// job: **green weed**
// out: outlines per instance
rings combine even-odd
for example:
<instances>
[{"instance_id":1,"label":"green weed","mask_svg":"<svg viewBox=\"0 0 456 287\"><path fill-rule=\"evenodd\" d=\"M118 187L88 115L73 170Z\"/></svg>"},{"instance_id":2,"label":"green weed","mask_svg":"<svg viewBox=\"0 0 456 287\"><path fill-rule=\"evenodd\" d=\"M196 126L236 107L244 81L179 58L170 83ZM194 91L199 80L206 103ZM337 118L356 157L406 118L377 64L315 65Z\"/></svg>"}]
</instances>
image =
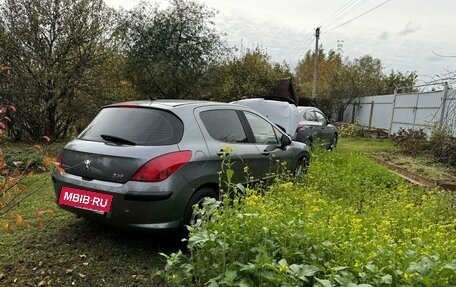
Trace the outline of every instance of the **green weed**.
<instances>
[{"instance_id":1,"label":"green weed","mask_svg":"<svg viewBox=\"0 0 456 287\"><path fill-rule=\"evenodd\" d=\"M357 152L348 152L342 151L316 152L307 175L299 182L277 181L264 193L248 188L244 197L237 205L218 205L204 223L192 229L188 244L189 254L178 253L167 255L166 278L170 286L395 286L447 286L456 284L456 216L454 196L435 189L425 189L409 185L384 168L376 165L370 160ZM209 210L216 202L205 205Z\"/></svg>"}]
</instances>

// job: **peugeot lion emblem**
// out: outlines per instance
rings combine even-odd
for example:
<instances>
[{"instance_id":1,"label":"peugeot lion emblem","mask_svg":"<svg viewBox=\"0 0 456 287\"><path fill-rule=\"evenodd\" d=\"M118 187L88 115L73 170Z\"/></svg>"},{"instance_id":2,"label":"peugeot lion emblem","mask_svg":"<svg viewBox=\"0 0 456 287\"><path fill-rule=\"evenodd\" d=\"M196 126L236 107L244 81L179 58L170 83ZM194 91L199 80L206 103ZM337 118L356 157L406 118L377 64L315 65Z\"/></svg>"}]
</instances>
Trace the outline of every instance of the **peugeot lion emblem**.
<instances>
[{"instance_id":1,"label":"peugeot lion emblem","mask_svg":"<svg viewBox=\"0 0 456 287\"><path fill-rule=\"evenodd\" d=\"M91 165L89 164L91 164L91 160L88 159L84 161L83 164L84 164L84 168L85 170L89 170Z\"/></svg>"}]
</instances>

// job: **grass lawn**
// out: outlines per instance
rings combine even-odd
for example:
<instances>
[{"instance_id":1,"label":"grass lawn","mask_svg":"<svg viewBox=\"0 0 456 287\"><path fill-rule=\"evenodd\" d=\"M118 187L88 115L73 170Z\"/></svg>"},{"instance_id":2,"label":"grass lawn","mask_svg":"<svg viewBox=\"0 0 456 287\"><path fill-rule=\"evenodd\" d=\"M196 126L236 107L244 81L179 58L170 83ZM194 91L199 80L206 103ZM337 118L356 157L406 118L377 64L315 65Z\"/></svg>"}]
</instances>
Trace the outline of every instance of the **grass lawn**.
<instances>
[{"instance_id":1,"label":"grass lawn","mask_svg":"<svg viewBox=\"0 0 456 287\"><path fill-rule=\"evenodd\" d=\"M338 147L341 151L348 152L354 152L369 155L374 155L381 158L389 163L393 164L418 175L424 176L432 180L456 183L456 169L435 162L428 156L407 156L402 153L392 140L388 139L383 139L383 140L368 138L353 137L351 138L342 138L342 144Z\"/></svg>"},{"instance_id":2,"label":"grass lawn","mask_svg":"<svg viewBox=\"0 0 456 287\"><path fill-rule=\"evenodd\" d=\"M291 181L286 178L273 184L266 191L248 190L243 198L224 197L221 207L209 216L212 207L209 203L203 213L209 221L194 228L189 239L190 254L169 254L165 277L171 286L327 286L456 286L456 215L454 194L434 188L411 185L384 167L378 165L364 154L384 152L394 147L390 141L351 139L341 139L341 147L331 152L314 150L311 164L305 177L297 181Z\"/></svg>"},{"instance_id":3,"label":"grass lawn","mask_svg":"<svg viewBox=\"0 0 456 287\"><path fill-rule=\"evenodd\" d=\"M164 239L158 240L157 236L124 232L98 225L76 217L71 214L59 209L54 202L54 195L49 174L45 173L34 177L39 177L39 182L46 181L45 186L23 202L9 217L1 219L3 226L8 218L10 222L15 222L15 215L19 214L23 217L24 221L21 225L13 224L13 233L8 233L0 229L0 286L132 286L164 286L159 282L151 278L151 273L164 267L164 259L157 253L177 251L179 245L174 241ZM43 215L38 218L36 213L41 211Z\"/></svg>"},{"instance_id":4,"label":"grass lawn","mask_svg":"<svg viewBox=\"0 0 456 287\"><path fill-rule=\"evenodd\" d=\"M13 223L12 232L7 232L0 228L0 287L7 286L166 286L161 280L152 278L151 274L164 268L166 260L158 253L163 252L168 254L178 251L181 245L173 239L160 236L119 231L80 219L58 208L55 203L55 198L49 173L43 173L32 178L37 179L36 186L44 182L43 186L16 208L6 217L0 219L0 223L4 227L7 222ZM395 150L394 144L389 141L382 141L370 139L361 139L345 138L340 140L338 150L342 153L382 153ZM15 223L16 215L20 215L25 220L20 224Z\"/></svg>"}]
</instances>

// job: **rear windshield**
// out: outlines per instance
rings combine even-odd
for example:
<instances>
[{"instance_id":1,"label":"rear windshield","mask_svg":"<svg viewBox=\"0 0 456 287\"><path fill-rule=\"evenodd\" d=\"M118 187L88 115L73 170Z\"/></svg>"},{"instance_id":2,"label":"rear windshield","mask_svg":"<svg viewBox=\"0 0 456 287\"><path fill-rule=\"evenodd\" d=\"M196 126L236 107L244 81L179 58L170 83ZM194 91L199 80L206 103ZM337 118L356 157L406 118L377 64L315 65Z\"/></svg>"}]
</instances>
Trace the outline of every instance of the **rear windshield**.
<instances>
[{"instance_id":1,"label":"rear windshield","mask_svg":"<svg viewBox=\"0 0 456 287\"><path fill-rule=\"evenodd\" d=\"M177 144L181 140L183 133L183 122L173 114L166 111L146 108L124 107L109 107L101 110L100 112L90 124L79 136L80 139L95 141L105 141L102 136L106 138L106 136L123 139L131 142L137 145L164 145Z\"/></svg>"}]
</instances>

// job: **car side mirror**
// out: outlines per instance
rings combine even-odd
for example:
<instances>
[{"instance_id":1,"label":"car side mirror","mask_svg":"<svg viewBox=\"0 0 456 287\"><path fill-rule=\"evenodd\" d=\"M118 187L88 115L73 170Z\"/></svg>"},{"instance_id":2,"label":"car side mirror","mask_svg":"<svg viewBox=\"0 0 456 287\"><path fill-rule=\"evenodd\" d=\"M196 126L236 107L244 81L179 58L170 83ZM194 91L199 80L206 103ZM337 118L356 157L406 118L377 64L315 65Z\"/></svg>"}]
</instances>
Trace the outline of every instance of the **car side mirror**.
<instances>
[{"instance_id":1,"label":"car side mirror","mask_svg":"<svg viewBox=\"0 0 456 287\"><path fill-rule=\"evenodd\" d=\"M292 142L291 138L287 135L283 134L280 140L280 146L276 144L272 144L267 146L264 151L264 152L268 153L274 150L279 148L283 150L284 150L286 146L290 145Z\"/></svg>"},{"instance_id":2,"label":"car side mirror","mask_svg":"<svg viewBox=\"0 0 456 287\"><path fill-rule=\"evenodd\" d=\"M287 135L283 134L285 135L282 135L280 142L281 144L280 148L283 149L285 149L285 147L290 145L292 142L291 138Z\"/></svg>"}]
</instances>

